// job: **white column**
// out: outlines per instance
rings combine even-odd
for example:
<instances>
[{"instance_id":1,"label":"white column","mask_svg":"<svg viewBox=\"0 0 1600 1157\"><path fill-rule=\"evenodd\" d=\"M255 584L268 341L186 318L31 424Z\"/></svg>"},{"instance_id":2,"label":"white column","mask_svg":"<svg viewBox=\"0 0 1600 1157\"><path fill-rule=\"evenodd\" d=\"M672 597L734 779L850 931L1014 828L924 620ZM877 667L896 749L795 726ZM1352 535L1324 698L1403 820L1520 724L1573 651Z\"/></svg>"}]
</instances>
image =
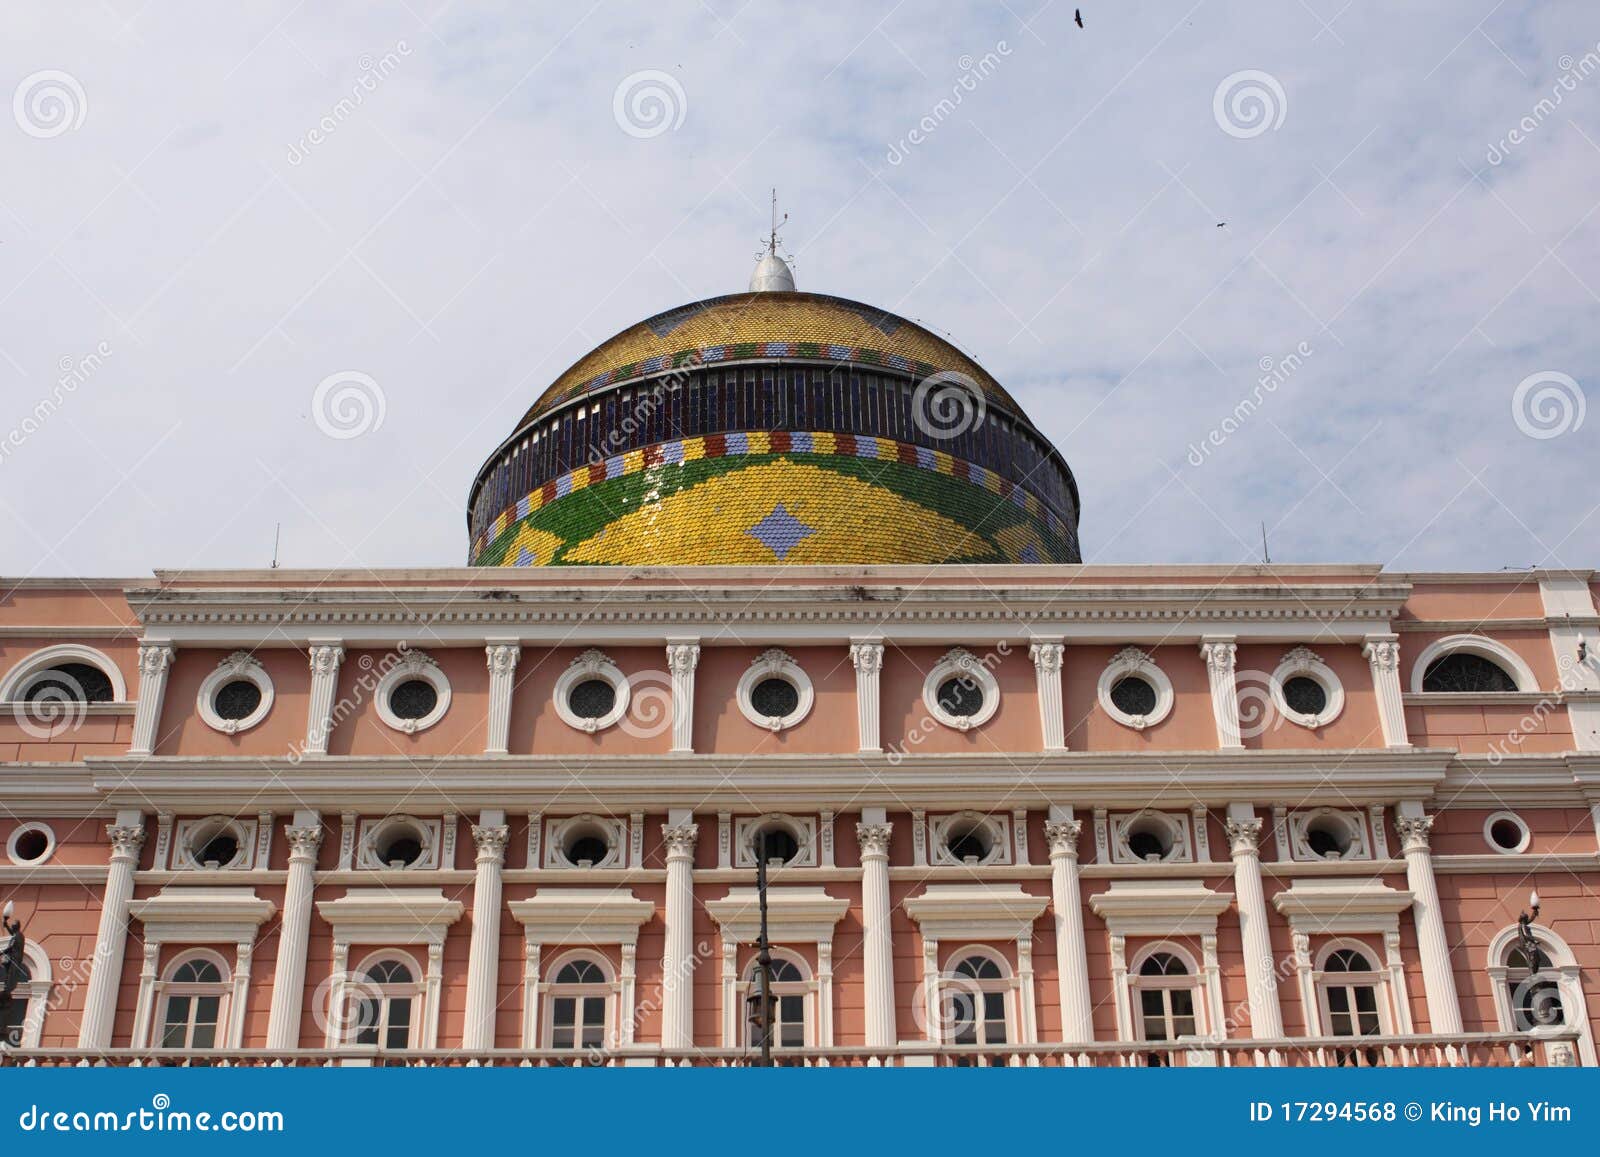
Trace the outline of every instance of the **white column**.
<instances>
[{"instance_id":1,"label":"white column","mask_svg":"<svg viewBox=\"0 0 1600 1157\"><path fill-rule=\"evenodd\" d=\"M316 859L323 837L319 812L298 810L285 830L290 850L269 1014L266 1045L270 1049L290 1049L299 1045L308 943L313 902Z\"/></svg>"},{"instance_id":2,"label":"white column","mask_svg":"<svg viewBox=\"0 0 1600 1157\"><path fill-rule=\"evenodd\" d=\"M1549 635L1560 688L1564 692L1600 692L1600 640L1593 625L1587 628L1571 624L1573 618L1592 620L1597 613L1588 578L1580 576L1563 578L1541 577L1540 588L1545 616L1550 622ZM1566 700L1568 719L1572 729L1574 749L1578 751L1600 751L1600 701L1585 696L1572 696ZM1584 657L1579 659L1580 647Z\"/></svg>"},{"instance_id":3,"label":"white column","mask_svg":"<svg viewBox=\"0 0 1600 1157\"><path fill-rule=\"evenodd\" d=\"M1228 806L1225 828L1235 867L1235 893L1239 916L1251 1021L1251 1035L1257 1039L1283 1037L1283 1027L1277 988L1277 969L1270 938L1259 855L1259 845L1263 824L1250 803L1233 803Z\"/></svg>"},{"instance_id":4,"label":"white column","mask_svg":"<svg viewBox=\"0 0 1600 1157\"><path fill-rule=\"evenodd\" d=\"M472 836L477 849L471 937L470 942L462 1047L469 1050L481 1050L494 1048L502 885L502 869L509 828L504 822L504 811L485 811L480 814L480 823L472 825Z\"/></svg>"},{"instance_id":5,"label":"white column","mask_svg":"<svg viewBox=\"0 0 1600 1157\"><path fill-rule=\"evenodd\" d=\"M342 644L336 640L312 640L309 650L309 664L312 674L308 711L307 731L303 751L309 755L326 755L329 735L334 724L332 717L339 669L345 654Z\"/></svg>"},{"instance_id":6,"label":"white column","mask_svg":"<svg viewBox=\"0 0 1600 1157\"><path fill-rule=\"evenodd\" d=\"M139 687L129 755L150 755L155 746L170 665L174 655L174 648L168 644L141 641L138 649Z\"/></svg>"},{"instance_id":7,"label":"white column","mask_svg":"<svg viewBox=\"0 0 1600 1157\"><path fill-rule=\"evenodd\" d=\"M869 1048L887 1048L896 1044L898 1036L893 975L893 953L888 862L888 854L892 825L884 819L883 809L863 809L863 821L856 828L862 866L862 904L864 932L866 1043Z\"/></svg>"},{"instance_id":8,"label":"white column","mask_svg":"<svg viewBox=\"0 0 1600 1157\"><path fill-rule=\"evenodd\" d=\"M128 904L132 896L139 854L145 839L143 814L134 810L118 812L115 822L106 827L112 848L98 926L96 943L80 1026L78 1048L103 1049L110 1047L128 929Z\"/></svg>"},{"instance_id":9,"label":"white column","mask_svg":"<svg viewBox=\"0 0 1600 1157\"><path fill-rule=\"evenodd\" d=\"M517 641L491 640L486 645L486 657L490 680L485 754L507 754L511 701L515 683L514 677L521 649Z\"/></svg>"},{"instance_id":10,"label":"white column","mask_svg":"<svg viewBox=\"0 0 1600 1157\"><path fill-rule=\"evenodd\" d=\"M697 639L668 639L667 656L672 685L673 711L672 742L671 751L676 752L693 752L693 730L695 677L700 651Z\"/></svg>"},{"instance_id":11,"label":"white column","mask_svg":"<svg viewBox=\"0 0 1600 1157\"><path fill-rule=\"evenodd\" d=\"M880 678L884 649L882 640L873 638L852 640L849 651L856 674L858 729L858 742L860 751L877 751L881 749L880 728Z\"/></svg>"},{"instance_id":12,"label":"white column","mask_svg":"<svg viewBox=\"0 0 1600 1157\"><path fill-rule=\"evenodd\" d=\"M1206 663L1219 746L1226 748L1241 747L1239 712L1235 677L1236 645L1232 637L1218 636L1206 636L1201 639L1200 650Z\"/></svg>"},{"instance_id":13,"label":"white column","mask_svg":"<svg viewBox=\"0 0 1600 1157\"><path fill-rule=\"evenodd\" d=\"M1078 843L1083 823L1073 818L1070 809L1053 809L1043 831L1049 847L1056 942L1057 973L1063 1042L1085 1043L1093 1041L1093 1004L1087 972L1087 954L1079 875Z\"/></svg>"},{"instance_id":14,"label":"white column","mask_svg":"<svg viewBox=\"0 0 1600 1157\"><path fill-rule=\"evenodd\" d=\"M1408 888L1413 894L1412 906L1429 1017L1429 1032L1436 1034L1455 1034L1464 1031L1431 859L1429 839L1433 818L1422 814L1421 804L1414 802L1404 802L1396 808L1395 824L1406 860Z\"/></svg>"},{"instance_id":15,"label":"white column","mask_svg":"<svg viewBox=\"0 0 1600 1157\"><path fill-rule=\"evenodd\" d=\"M1385 744L1390 747L1407 747L1409 743L1399 672L1400 649L1397 634L1372 634L1365 637L1363 654L1369 661Z\"/></svg>"},{"instance_id":16,"label":"white column","mask_svg":"<svg viewBox=\"0 0 1600 1157\"><path fill-rule=\"evenodd\" d=\"M662 1046L669 1049L686 1049L694 1047L692 987L695 962L693 948L693 919L694 911L693 858L699 829L686 813L672 815L662 829L667 849L664 955L662 969Z\"/></svg>"},{"instance_id":17,"label":"white column","mask_svg":"<svg viewBox=\"0 0 1600 1157\"><path fill-rule=\"evenodd\" d=\"M1045 751L1066 750L1062 688L1063 643L1058 640L1045 640L1030 644L1030 655L1035 667L1043 747Z\"/></svg>"}]
</instances>

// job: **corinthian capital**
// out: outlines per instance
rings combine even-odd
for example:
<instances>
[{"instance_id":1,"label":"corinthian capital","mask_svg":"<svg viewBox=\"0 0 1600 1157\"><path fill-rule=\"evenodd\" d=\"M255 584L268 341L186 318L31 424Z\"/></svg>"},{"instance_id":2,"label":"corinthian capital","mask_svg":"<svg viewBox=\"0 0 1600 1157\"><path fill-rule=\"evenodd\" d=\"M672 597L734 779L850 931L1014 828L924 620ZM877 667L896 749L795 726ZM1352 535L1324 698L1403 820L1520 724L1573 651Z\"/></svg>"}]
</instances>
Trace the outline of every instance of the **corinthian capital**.
<instances>
[{"instance_id":1,"label":"corinthian capital","mask_svg":"<svg viewBox=\"0 0 1600 1157\"><path fill-rule=\"evenodd\" d=\"M131 825L108 824L106 830L112 846L113 857L122 856L136 858L146 838L143 824Z\"/></svg>"},{"instance_id":2,"label":"corinthian capital","mask_svg":"<svg viewBox=\"0 0 1600 1157\"><path fill-rule=\"evenodd\" d=\"M892 831L892 823L885 822L880 824L872 824L858 823L856 827L859 848L862 858L873 857L887 857Z\"/></svg>"},{"instance_id":3,"label":"corinthian capital","mask_svg":"<svg viewBox=\"0 0 1600 1157\"><path fill-rule=\"evenodd\" d=\"M1082 830L1082 821L1078 820L1047 821L1044 826L1044 834L1052 858L1061 855L1077 857L1077 844Z\"/></svg>"},{"instance_id":4,"label":"corinthian capital","mask_svg":"<svg viewBox=\"0 0 1600 1157\"><path fill-rule=\"evenodd\" d=\"M1257 855L1263 827L1263 820L1259 817L1247 819L1226 819L1224 823L1224 831L1233 855Z\"/></svg>"},{"instance_id":5,"label":"corinthian capital","mask_svg":"<svg viewBox=\"0 0 1600 1157\"><path fill-rule=\"evenodd\" d=\"M694 823L674 825L662 825L662 832L669 860L675 858L692 858L696 846L698 834L698 825Z\"/></svg>"},{"instance_id":6,"label":"corinthian capital","mask_svg":"<svg viewBox=\"0 0 1600 1157\"><path fill-rule=\"evenodd\" d=\"M480 825L474 824L470 830L478 853L477 857L478 863L489 862L499 863L503 861L510 828L506 825Z\"/></svg>"},{"instance_id":7,"label":"corinthian capital","mask_svg":"<svg viewBox=\"0 0 1600 1157\"><path fill-rule=\"evenodd\" d=\"M299 857L314 859L323 840L323 828L319 825L295 826L289 825L284 829L290 848L291 859Z\"/></svg>"},{"instance_id":8,"label":"corinthian capital","mask_svg":"<svg viewBox=\"0 0 1600 1157\"><path fill-rule=\"evenodd\" d=\"M1394 823L1401 842L1402 852L1407 853L1420 851L1427 852L1430 846L1430 833L1435 816L1421 816L1409 817L1396 815Z\"/></svg>"}]
</instances>

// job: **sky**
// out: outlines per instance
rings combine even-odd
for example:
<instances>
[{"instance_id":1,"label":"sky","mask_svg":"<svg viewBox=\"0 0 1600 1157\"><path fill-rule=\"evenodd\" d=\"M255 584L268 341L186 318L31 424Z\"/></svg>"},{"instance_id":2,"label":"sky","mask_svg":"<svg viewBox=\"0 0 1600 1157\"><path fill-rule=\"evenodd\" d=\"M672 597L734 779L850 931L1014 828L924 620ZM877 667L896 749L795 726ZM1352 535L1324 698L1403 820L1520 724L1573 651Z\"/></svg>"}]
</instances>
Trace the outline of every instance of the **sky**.
<instances>
[{"instance_id":1,"label":"sky","mask_svg":"<svg viewBox=\"0 0 1600 1157\"><path fill-rule=\"evenodd\" d=\"M639 3L171 3L17 0L0 49L0 301L0 574L138 577L159 569L265 566L303 567L457 565L466 560L466 493L478 466L555 376L608 336L664 308L745 288L777 186L799 287L888 307L953 340L1003 382L1070 462L1080 486L1085 562L1233 564L1261 559L1264 532L1273 562L1371 562L1406 571L1600 565L1599 414L1585 415L1600 375L1600 13L1591 0L1084 4L1043 3L786 5L725 0Z\"/></svg>"}]
</instances>

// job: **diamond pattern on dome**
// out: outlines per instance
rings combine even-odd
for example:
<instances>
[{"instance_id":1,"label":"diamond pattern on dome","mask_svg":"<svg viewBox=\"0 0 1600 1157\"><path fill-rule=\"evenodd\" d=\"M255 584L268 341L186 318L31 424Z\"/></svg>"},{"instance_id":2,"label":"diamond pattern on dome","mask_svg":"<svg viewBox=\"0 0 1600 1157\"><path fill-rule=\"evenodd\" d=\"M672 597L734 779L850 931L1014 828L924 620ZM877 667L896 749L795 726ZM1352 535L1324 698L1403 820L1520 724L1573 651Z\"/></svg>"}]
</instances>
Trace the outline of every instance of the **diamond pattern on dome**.
<instances>
[{"instance_id":1,"label":"diamond pattern on dome","mask_svg":"<svg viewBox=\"0 0 1600 1157\"><path fill-rule=\"evenodd\" d=\"M772 511L747 532L770 549L780 561L803 539L815 534L815 530L801 522L788 512L780 501Z\"/></svg>"}]
</instances>

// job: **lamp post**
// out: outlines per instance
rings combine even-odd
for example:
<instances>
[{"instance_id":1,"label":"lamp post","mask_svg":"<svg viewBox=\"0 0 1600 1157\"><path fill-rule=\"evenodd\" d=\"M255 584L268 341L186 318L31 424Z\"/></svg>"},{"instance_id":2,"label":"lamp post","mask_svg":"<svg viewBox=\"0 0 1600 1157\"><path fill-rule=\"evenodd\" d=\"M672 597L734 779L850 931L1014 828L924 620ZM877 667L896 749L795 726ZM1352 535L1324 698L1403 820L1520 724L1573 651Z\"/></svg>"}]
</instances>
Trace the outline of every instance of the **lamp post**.
<instances>
[{"instance_id":1,"label":"lamp post","mask_svg":"<svg viewBox=\"0 0 1600 1157\"><path fill-rule=\"evenodd\" d=\"M762 1067L772 1067L772 961L768 931L768 892L767 865L763 841L758 833L752 841L752 851L756 859L759 920L757 942L757 991L748 999L751 1006L749 1017L752 1031L760 1042Z\"/></svg>"},{"instance_id":2,"label":"lamp post","mask_svg":"<svg viewBox=\"0 0 1600 1157\"><path fill-rule=\"evenodd\" d=\"M9 1022L14 990L22 981L25 975L24 955L25 939L22 924L14 918L14 903L8 900L0 912L0 922L8 936L0 952L0 1030L5 1029ZM0 1032L0 1045L5 1043L4 1035Z\"/></svg>"},{"instance_id":3,"label":"lamp post","mask_svg":"<svg viewBox=\"0 0 1600 1157\"><path fill-rule=\"evenodd\" d=\"M1539 971L1539 961L1543 951L1532 927L1540 912L1540 901L1537 891L1532 890L1529 899L1529 910L1519 913L1517 939L1527 968L1528 1008L1528 1031L1532 1031L1539 1019L1539 1013L1535 1003L1535 984Z\"/></svg>"}]
</instances>

